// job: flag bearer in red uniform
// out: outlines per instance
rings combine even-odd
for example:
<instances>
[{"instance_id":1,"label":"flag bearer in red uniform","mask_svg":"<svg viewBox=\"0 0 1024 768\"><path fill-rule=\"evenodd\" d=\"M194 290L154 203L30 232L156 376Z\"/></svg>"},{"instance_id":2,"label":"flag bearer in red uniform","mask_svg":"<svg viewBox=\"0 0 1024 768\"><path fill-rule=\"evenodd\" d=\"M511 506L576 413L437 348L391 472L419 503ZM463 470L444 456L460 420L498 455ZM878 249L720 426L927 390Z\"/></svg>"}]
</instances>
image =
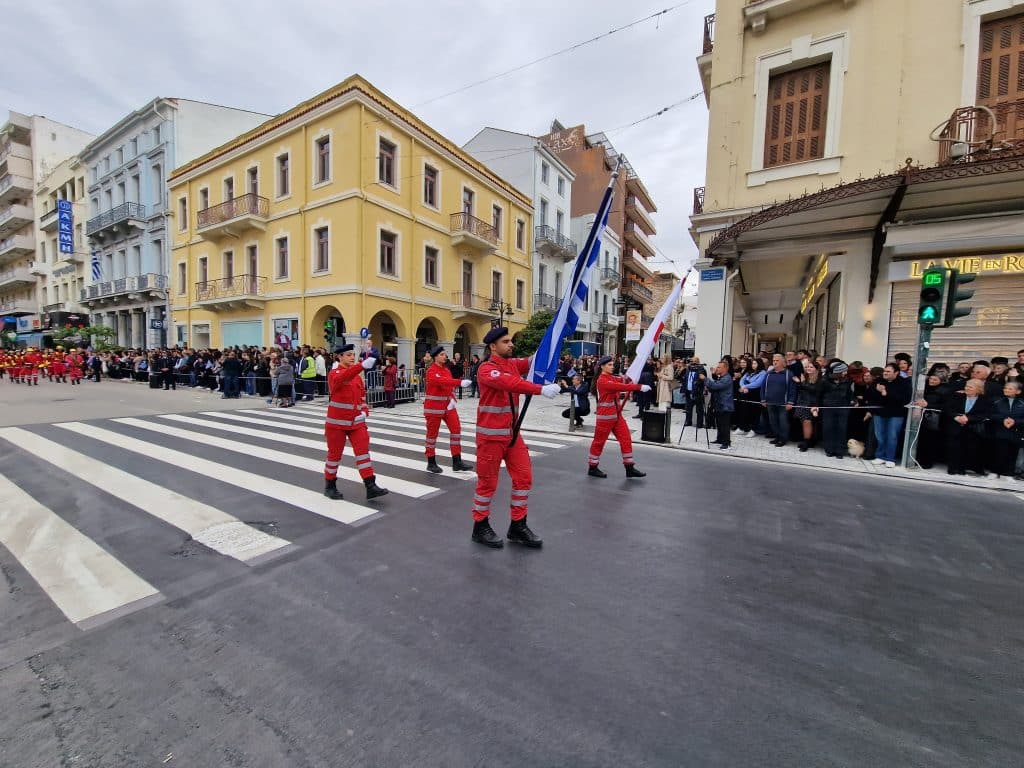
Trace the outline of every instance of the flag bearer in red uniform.
<instances>
[{"instance_id":1,"label":"flag bearer in red uniform","mask_svg":"<svg viewBox=\"0 0 1024 768\"><path fill-rule=\"evenodd\" d=\"M42 355L33 348L30 347L26 352L23 359L28 384L38 386L39 380L39 371L43 364L43 360Z\"/></svg>"},{"instance_id":2,"label":"flag bearer in red uniform","mask_svg":"<svg viewBox=\"0 0 1024 768\"><path fill-rule=\"evenodd\" d=\"M83 374L84 359L77 348L73 348L71 352L67 356L66 361L70 383L73 385L80 384Z\"/></svg>"},{"instance_id":3,"label":"flag bearer in red uniform","mask_svg":"<svg viewBox=\"0 0 1024 768\"><path fill-rule=\"evenodd\" d=\"M518 418L519 394L541 394L551 400L559 394L561 388L556 384L541 385L523 380L523 375L529 371L530 363L527 358L512 358L513 346L507 327L498 327L488 332L483 339L491 356L478 367L479 400L476 433L478 482L474 499L473 513L474 525L472 540L493 548L501 548L504 543L489 524L490 505L497 486L500 466L503 460L512 482L510 511L511 521L506 537L511 541L535 548L542 547L542 542L527 525L528 498L532 483L532 468L527 447L521 435L517 433L513 442L513 427Z\"/></svg>"},{"instance_id":4,"label":"flag bearer in red uniform","mask_svg":"<svg viewBox=\"0 0 1024 768\"><path fill-rule=\"evenodd\" d=\"M424 415L426 420L427 430L425 441L425 452L427 459L427 471L441 474L442 468L437 464L435 454L440 425L443 420L449 432L452 457L452 466L454 471L472 471L472 465L463 462L461 456L461 426L453 395L455 387L468 387L472 381L453 378L447 366L447 354L444 348L439 345L429 351L434 362L425 373L426 388L424 398Z\"/></svg>"},{"instance_id":5,"label":"flag bearer in red uniform","mask_svg":"<svg viewBox=\"0 0 1024 768\"><path fill-rule=\"evenodd\" d=\"M638 391L646 393L651 390L651 386L626 382L622 376L612 376L614 361L610 356L604 356L597 363L597 375L591 388L597 393L598 403L596 414L595 431L589 454L589 476L603 478L608 477L599 467L599 460L608 437L613 433L619 443L627 478L639 478L647 475L635 468L630 431L622 415L623 393Z\"/></svg>"},{"instance_id":6,"label":"flag bearer in red uniform","mask_svg":"<svg viewBox=\"0 0 1024 768\"><path fill-rule=\"evenodd\" d=\"M324 495L332 499L344 498L337 488L337 475L346 439L350 441L355 457L355 463L366 488L367 499L373 499L387 494L387 490L377 486L369 450L369 435L366 424L366 417L369 411L365 395L365 387L361 374L375 366L376 360L370 356L360 364L356 362L354 345L347 344L335 350L338 366L328 373L328 386L329 400L325 425L325 432L328 450L325 466L325 486Z\"/></svg>"},{"instance_id":7,"label":"flag bearer in red uniform","mask_svg":"<svg viewBox=\"0 0 1024 768\"><path fill-rule=\"evenodd\" d=\"M51 377L60 383L66 383L67 368L63 346L58 346L54 354L50 364L49 370Z\"/></svg>"}]
</instances>

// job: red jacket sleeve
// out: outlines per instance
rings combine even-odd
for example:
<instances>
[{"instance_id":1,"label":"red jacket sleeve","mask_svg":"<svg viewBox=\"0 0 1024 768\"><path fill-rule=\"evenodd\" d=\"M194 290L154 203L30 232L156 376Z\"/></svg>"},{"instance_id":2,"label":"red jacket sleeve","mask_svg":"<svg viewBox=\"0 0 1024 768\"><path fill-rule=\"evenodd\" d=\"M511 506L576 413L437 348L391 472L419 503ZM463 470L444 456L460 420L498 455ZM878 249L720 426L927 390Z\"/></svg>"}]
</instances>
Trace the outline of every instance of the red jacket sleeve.
<instances>
[{"instance_id":1,"label":"red jacket sleeve","mask_svg":"<svg viewBox=\"0 0 1024 768\"><path fill-rule=\"evenodd\" d=\"M522 394L537 395L541 393L541 385L529 382L517 375L503 372L491 363L487 362L481 364L478 370L478 381L481 386L485 386L516 394ZM520 362L526 362L526 372L529 368L529 362L526 358L521 361L517 361L517 368Z\"/></svg>"},{"instance_id":2,"label":"red jacket sleeve","mask_svg":"<svg viewBox=\"0 0 1024 768\"><path fill-rule=\"evenodd\" d=\"M453 377L448 369L432 365L427 371L427 377L430 382L444 386L449 386L453 387L457 386L461 383L461 379L457 379Z\"/></svg>"},{"instance_id":3,"label":"red jacket sleeve","mask_svg":"<svg viewBox=\"0 0 1024 768\"><path fill-rule=\"evenodd\" d=\"M617 379L608 377L601 377L598 382L598 388L610 392L624 392L639 391L642 385L635 383L627 383Z\"/></svg>"},{"instance_id":4,"label":"red jacket sleeve","mask_svg":"<svg viewBox=\"0 0 1024 768\"><path fill-rule=\"evenodd\" d=\"M336 368L329 371L328 378L328 382L332 389L335 384L343 384L357 377L363 370L361 364L355 364L347 368Z\"/></svg>"}]
</instances>

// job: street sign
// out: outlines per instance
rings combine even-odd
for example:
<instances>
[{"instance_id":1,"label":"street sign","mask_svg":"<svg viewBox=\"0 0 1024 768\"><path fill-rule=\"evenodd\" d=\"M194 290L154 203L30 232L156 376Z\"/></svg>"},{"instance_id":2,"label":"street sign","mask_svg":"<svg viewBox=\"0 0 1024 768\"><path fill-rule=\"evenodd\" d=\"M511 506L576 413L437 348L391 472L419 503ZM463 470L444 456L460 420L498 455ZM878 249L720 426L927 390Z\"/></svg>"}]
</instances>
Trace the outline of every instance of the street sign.
<instances>
[{"instance_id":1,"label":"street sign","mask_svg":"<svg viewBox=\"0 0 1024 768\"><path fill-rule=\"evenodd\" d=\"M700 281L703 282L720 281L724 280L724 268L720 268L704 269L700 271Z\"/></svg>"},{"instance_id":2,"label":"street sign","mask_svg":"<svg viewBox=\"0 0 1024 768\"><path fill-rule=\"evenodd\" d=\"M74 253L73 225L73 212L71 200L57 200L58 224L58 248L60 253Z\"/></svg>"},{"instance_id":3,"label":"street sign","mask_svg":"<svg viewBox=\"0 0 1024 768\"><path fill-rule=\"evenodd\" d=\"M369 329L366 327L364 327L360 329L360 337L361 339L365 339L369 337Z\"/></svg>"},{"instance_id":4,"label":"street sign","mask_svg":"<svg viewBox=\"0 0 1024 768\"><path fill-rule=\"evenodd\" d=\"M163 320L157 319L150 319L150 330L162 330L164 326Z\"/></svg>"}]
</instances>

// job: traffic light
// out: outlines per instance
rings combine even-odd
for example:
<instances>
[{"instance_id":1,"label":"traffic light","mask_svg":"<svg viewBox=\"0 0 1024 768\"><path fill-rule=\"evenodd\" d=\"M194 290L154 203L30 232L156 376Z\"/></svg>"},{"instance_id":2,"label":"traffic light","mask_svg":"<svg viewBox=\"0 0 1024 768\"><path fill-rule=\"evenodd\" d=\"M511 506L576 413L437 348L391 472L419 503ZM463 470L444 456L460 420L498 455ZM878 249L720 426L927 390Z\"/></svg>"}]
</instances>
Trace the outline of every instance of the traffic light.
<instances>
[{"instance_id":1,"label":"traffic light","mask_svg":"<svg viewBox=\"0 0 1024 768\"><path fill-rule=\"evenodd\" d=\"M335 333L335 328L333 320L327 320L324 325L324 340L329 349L333 349Z\"/></svg>"},{"instance_id":2,"label":"traffic light","mask_svg":"<svg viewBox=\"0 0 1024 768\"><path fill-rule=\"evenodd\" d=\"M974 290L961 290L960 286L974 281L977 277L975 273L960 274L958 270L951 269L946 290L946 305L943 320L943 327L949 327L953 326L957 318L971 315L972 307L957 307L957 303L971 299L974 294Z\"/></svg>"},{"instance_id":3,"label":"traffic light","mask_svg":"<svg viewBox=\"0 0 1024 768\"><path fill-rule=\"evenodd\" d=\"M924 326L933 326L941 324L945 306L944 301L951 270L944 268L929 268L923 272L922 276L919 307L917 317L918 324Z\"/></svg>"}]
</instances>

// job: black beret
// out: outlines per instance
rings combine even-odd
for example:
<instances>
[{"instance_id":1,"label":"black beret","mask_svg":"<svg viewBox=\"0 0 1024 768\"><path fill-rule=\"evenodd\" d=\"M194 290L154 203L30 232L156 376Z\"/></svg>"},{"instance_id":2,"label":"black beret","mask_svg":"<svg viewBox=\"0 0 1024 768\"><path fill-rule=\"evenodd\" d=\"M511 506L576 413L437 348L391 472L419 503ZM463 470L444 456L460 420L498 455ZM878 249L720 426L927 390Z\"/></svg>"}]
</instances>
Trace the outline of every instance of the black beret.
<instances>
[{"instance_id":1,"label":"black beret","mask_svg":"<svg viewBox=\"0 0 1024 768\"><path fill-rule=\"evenodd\" d=\"M437 357L441 353L446 351L442 345L437 345L428 351L431 357Z\"/></svg>"},{"instance_id":2,"label":"black beret","mask_svg":"<svg viewBox=\"0 0 1024 768\"><path fill-rule=\"evenodd\" d=\"M491 344L496 342L510 333L507 327L497 327L492 329L484 336L483 340L484 344Z\"/></svg>"},{"instance_id":3,"label":"black beret","mask_svg":"<svg viewBox=\"0 0 1024 768\"><path fill-rule=\"evenodd\" d=\"M602 357L597 361L597 367L600 367L608 363L613 361L613 357L606 355Z\"/></svg>"},{"instance_id":4,"label":"black beret","mask_svg":"<svg viewBox=\"0 0 1024 768\"><path fill-rule=\"evenodd\" d=\"M336 347L335 354L340 354L351 351L354 351L354 344L349 343L341 346Z\"/></svg>"}]
</instances>

